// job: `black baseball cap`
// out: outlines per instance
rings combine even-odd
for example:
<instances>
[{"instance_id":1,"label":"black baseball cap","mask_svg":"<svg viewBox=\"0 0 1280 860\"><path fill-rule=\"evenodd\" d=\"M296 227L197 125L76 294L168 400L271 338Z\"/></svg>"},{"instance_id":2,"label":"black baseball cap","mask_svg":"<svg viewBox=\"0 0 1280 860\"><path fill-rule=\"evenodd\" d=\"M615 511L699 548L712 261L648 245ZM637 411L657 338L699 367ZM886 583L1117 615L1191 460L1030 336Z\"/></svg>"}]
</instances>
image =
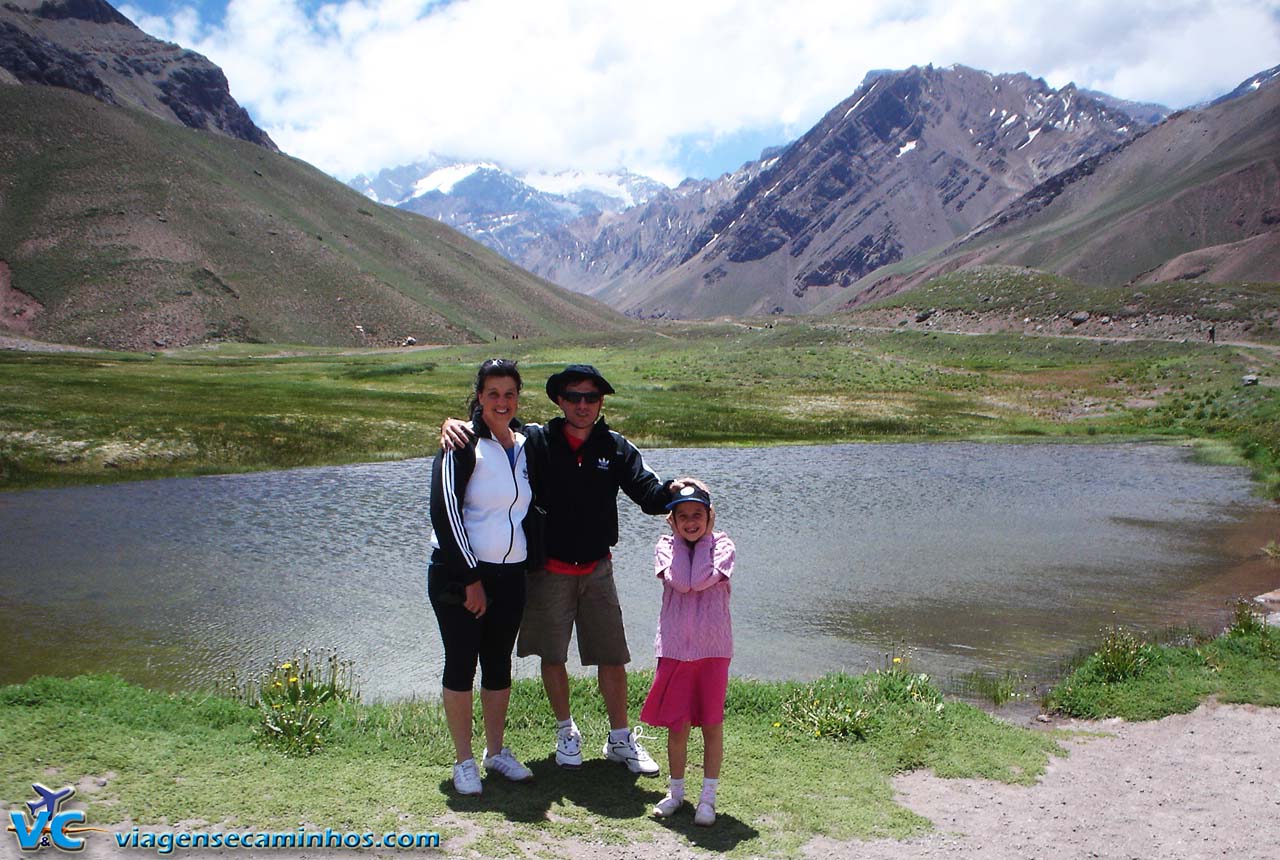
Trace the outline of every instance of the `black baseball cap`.
<instances>
[{"instance_id":1,"label":"black baseball cap","mask_svg":"<svg viewBox=\"0 0 1280 860\"><path fill-rule=\"evenodd\" d=\"M586 364L573 364L567 366L561 371L549 377L546 384L546 392L551 401L557 404L559 395L565 386L584 380L590 380L595 382L601 394L606 395L614 393L614 389L594 366Z\"/></svg>"},{"instance_id":2,"label":"black baseball cap","mask_svg":"<svg viewBox=\"0 0 1280 860\"><path fill-rule=\"evenodd\" d=\"M681 490L673 492L671 501L666 505L666 509L670 511L680 504L687 502L696 502L711 508L711 499L708 492L694 485L686 484Z\"/></svg>"}]
</instances>

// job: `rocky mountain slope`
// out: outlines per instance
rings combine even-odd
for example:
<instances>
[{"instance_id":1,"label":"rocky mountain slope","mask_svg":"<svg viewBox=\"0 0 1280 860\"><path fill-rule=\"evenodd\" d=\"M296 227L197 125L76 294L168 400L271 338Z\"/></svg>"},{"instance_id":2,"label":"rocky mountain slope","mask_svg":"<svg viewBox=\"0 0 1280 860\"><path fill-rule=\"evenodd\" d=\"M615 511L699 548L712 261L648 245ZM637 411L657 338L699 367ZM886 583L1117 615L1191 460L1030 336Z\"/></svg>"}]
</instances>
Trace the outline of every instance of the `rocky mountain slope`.
<instances>
[{"instance_id":1,"label":"rocky mountain slope","mask_svg":"<svg viewBox=\"0 0 1280 860\"><path fill-rule=\"evenodd\" d=\"M373 179L360 175L348 184L373 200L433 218L451 226L513 260L524 262L530 245L549 235L558 235L569 223L582 219L592 223L607 213L615 213L639 204L665 189L660 182L624 170L609 174L564 173L531 175L518 173L494 163L462 161L432 155L422 161L380 171Z\"/></svg>"},{"instance_id":2,"label":"rocky mountain slope","mask_svg":"<svg viewBox=\"0 0 1280 860\"><path fill-rule=\"evenodd\" d=\"M1280 76L1271 71L1252 78L1227 97L1201 109L1181 112L1115 150L1093 157L1033 188L932 260L924 260L911 273L876 273L859 285L860 291L848 306L910 289L939 274L993 264L1012 264L1052 272L1089 284L1106 285L1198 279L1215 282L1244 281L1280 282Z\"/></svg>"},{"instance_id":3,"label":"rocky mountain slope","mask_svg":"<svg viewBox=\"0 0 1280 860\"><path fill-rule=\"evenodd\" d=\"M107 105L67 88L0 86L0 333L71 344L141 350L226 340L357 346L389 346L412 336L420 343L459 343L627 327L627 321L603 305L545 282L442 224L373 202L301 161L240 140L186 128L140 111Z\"/></svg>"},{"instance_id":4,"label":"rocky mountain slope","mask_svg":"<svg viewBox=\"0 0 1280 860\"><path fill-rule=\"evenodd\" d=\"M847 289L870 271L946 244L1048 177L1124 142L1146 125L1069 85L1058 91L1024 74L996 75L960 66L943 69L928 67L870 74L854 94L827 114L814 128L780 152L711 183L686 185L612 219L601 219L594 232L567 231L577 241L558 248L543 244L519 261L528 268L638 316L681 316L806 311Z\"/></svg>"},{"instance_id":5,"label":"rocky mountain slope","mask_svg":"<svg viewBox=\"0 0 1280 860\"><path fill-rule=\"evenodd\" d=\"M50 86L76 90L107 104L137 108L173 122L254 143L274 151L276 146L230 95L228 83L221 69L199 54L149 36L104 0L5 0L0 6L0 82Z\"/></svg>"}]
</instances>

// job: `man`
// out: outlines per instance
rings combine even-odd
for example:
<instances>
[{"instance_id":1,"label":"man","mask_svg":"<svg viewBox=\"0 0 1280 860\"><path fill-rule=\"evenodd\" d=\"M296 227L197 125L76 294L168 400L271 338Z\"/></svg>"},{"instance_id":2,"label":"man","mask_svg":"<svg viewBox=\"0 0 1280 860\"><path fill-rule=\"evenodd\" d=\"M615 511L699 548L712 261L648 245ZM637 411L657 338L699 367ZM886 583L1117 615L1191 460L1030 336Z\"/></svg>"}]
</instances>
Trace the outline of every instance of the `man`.
<instances>
[{"instance_id":1,"label":"man","mask_svg":"<svg viewBox=\"0 0 1280 860\"><path fill-rule=\"evenodd\" d=\"M627 706L626 665L630 660L609 550L618 540L617 492L621 489L648 514L662 515L670 498L669 485L647 468L637 447L609 427L600 416L604 397L615 390L592 365L574 364L548 378L546 392L564 414L542 426L526 425L528 461L536 506L545 511L544 564L529 574L526 606L517 646L518 656L539 655L543 685L557 721L556 764L573 769L582 764L581 735L571 715L567 658L569 641L576 625L581 664L597 666L598 682L612 728L602 751L607 759L624 763L634 774L657 775L659 768L631 731ZM448 420L442 430L442 444L462 445L467 424Z\"/></svg>"}]
</instances>

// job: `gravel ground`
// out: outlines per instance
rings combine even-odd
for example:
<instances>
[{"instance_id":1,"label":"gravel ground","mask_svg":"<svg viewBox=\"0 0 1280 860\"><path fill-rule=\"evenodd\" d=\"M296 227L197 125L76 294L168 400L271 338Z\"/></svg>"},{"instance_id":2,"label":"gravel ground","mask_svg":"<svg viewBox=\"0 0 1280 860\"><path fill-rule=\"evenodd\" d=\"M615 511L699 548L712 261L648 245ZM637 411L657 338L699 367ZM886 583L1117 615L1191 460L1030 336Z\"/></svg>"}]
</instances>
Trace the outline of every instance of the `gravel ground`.
<instances>
[{"instance_id":1,"label":"gravel ground","mask_svg":"<svg viewBox=\"0 0 1280 860\"><path fill-rule=\"evenodd\" d=\"M1068 741L1069 757L1052 761L1046 775L1033 787L1021 787L974 780L942 780L922 771L905 775L894 781L900 803L935 822L935 832L905 843L885 841L853 844L816 840L806 853L813 858L1011 858L1205 858L1226 856L1239 859L1280 857L1280 709L1206 704L1190 713L1145 723L1064 723L1062 727L1107 733L1106 737L1084 737Z\"/></svg>"}]
</instances>

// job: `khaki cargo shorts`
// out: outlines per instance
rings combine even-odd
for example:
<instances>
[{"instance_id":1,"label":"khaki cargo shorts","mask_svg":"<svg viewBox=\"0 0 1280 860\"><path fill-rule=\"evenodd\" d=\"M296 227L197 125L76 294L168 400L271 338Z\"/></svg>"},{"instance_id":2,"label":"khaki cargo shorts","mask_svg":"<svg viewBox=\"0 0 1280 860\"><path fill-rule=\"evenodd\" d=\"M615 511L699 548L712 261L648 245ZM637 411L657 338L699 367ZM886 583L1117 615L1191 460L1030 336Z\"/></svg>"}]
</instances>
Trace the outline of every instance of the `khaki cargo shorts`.
<instances>
[{"instance_id":1,"label":"khaki cargo shorts","mask_svg":"<svg viewBox=\"0 0 1280 860\"><path fill-rule=\"evenodd\" d=\"M582 665L625 665L630 661L620 605L615 586L611 559L601 559L592 572L582 576L551 573L541 567L528 573L526 602L517 645L517 655L521 657L535 655L552 664L567 663L569 642L576 622L579 655Z\"/></svg>"}]
</instances>

